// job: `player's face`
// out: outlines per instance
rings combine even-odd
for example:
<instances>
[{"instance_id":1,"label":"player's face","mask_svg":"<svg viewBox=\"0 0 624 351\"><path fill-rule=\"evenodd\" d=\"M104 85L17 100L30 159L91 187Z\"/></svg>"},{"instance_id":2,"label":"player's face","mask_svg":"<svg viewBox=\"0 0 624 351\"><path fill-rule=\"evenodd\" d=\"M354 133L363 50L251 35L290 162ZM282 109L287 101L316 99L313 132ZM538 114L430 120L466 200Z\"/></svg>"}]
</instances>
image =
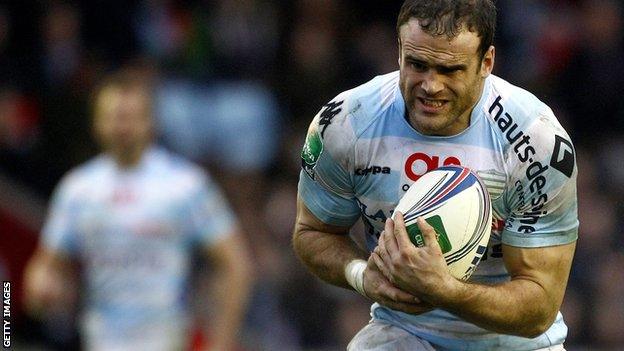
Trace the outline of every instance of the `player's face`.
<instances>
[{"instance_id":1,"label":"player's face","mask_svg":"<svg viewBox=\"0 0 624 351\"><path fill-rule=\"evenodd\" d=\"M469 126L471 111L480 97L485 79L491 72L494 61L494 47L489 49L482 60L478 51L480 39L476 33L463 29L460 34L450 40L446 35L432 36L421 29L418 20L412 19L400 28L399 43L400 87L406 106L411 125L425 135L455 135Z\"/></svg>"},{"instance_id":2,"label":"player's face","mask_svg":"<svg viewBox=\"0 0 624 351\"><path fill-rule=\"evenodd\" d=\"M94 127L96 136L104 149L113 154L121 163L132 163L137 161L144 149L152 140L153 125L147 92L140 88L123 89L116 87L103 88L96 101Z\"/></svg>"}]
</instances>

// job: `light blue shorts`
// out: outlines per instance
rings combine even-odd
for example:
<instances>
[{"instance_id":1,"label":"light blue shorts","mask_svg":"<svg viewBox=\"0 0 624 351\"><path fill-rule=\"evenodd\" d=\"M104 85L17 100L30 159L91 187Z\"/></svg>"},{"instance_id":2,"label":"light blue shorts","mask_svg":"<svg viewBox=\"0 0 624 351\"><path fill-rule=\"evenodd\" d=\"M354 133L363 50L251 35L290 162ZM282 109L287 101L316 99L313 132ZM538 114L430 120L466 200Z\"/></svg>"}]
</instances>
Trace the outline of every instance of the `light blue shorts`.
<instances>
[{"instance_id":1,"label":"light blue shorts","mask_svg":"<svg viewBox=\"0 0 624 351\"><path fill-rule=\"evenodd\" d=\"M374 319L356 334L347 347L347 351L436 351L436 348L427 341L400 328L383 321ZM550 347L537 349L533 351L565 351L563 345L555 345Z\"/></svg>"}]
</instances>

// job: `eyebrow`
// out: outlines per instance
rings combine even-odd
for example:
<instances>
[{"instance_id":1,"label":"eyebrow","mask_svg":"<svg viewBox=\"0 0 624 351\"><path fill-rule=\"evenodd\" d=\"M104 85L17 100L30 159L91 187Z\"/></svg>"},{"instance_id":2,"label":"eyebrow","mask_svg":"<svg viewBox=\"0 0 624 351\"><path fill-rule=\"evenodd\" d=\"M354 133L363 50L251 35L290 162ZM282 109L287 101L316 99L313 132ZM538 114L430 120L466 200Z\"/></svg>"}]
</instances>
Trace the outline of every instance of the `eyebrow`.
<instances>
[{"instance_id":1,"label":"eyebrow","mask_svg":"<svg viewBox=\"0 0 624 351\"><path fill-rule=\"evenodd\" d=\"M468 67L468 65L463 63L459 64L449 64L451 65L435 64L431 65L430 63L424 60L408 54L406 54L406 60L417 63L423 64L427 66L431 66L438 70L451 71L462 70L466 70Z\"/></svg>"}]
</instances>

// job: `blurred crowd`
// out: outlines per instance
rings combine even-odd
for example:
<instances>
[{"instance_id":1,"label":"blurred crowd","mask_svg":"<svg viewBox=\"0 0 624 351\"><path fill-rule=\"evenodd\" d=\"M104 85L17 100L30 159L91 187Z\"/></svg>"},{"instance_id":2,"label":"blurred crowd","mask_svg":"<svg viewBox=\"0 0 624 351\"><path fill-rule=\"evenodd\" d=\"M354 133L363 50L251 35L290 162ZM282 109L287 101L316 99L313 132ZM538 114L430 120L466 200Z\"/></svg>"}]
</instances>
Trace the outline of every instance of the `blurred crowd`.
<instances>
[{"instance_id":1,"label":"blurred crowd","mask_svg":"<svg viewBox=\"0 0 624 351\"><path fill-rule=\"evenodd\" d=\"M258 276L242 337L241 350L341 350L368 318L368 302L357 294L327 286L311 276L295 258L289 243L294 220L300 151L309 122L323 104L342 91L363 83L376 75L398 70L395 19L402 1L314 0L212 0L62 1L6 1L0 4L0 188L19 194L0 193L0 278L14 281L19 294L20 267L31 252L49 196L62 175L98 152L90 135L89 95L95 83L106 73L127 63L140 67L159 83L156 109L162 144L202 165L220 182L239 216L252 251ZM624 81L624 3L619 0L498 0L499 26L495 40L497 48L494 73L530 91L551 106L575 143L579 167L578 189L580 230L577 250L562 312L570 329L566 350L616 350L624 347L624 235L624 99L621 92ZM24 315L17 308L14 331L16 345L67 349L76 345L76 333ZM198 298L196 311L204 311L203 301Z\"/></svg>"}]
</instances>

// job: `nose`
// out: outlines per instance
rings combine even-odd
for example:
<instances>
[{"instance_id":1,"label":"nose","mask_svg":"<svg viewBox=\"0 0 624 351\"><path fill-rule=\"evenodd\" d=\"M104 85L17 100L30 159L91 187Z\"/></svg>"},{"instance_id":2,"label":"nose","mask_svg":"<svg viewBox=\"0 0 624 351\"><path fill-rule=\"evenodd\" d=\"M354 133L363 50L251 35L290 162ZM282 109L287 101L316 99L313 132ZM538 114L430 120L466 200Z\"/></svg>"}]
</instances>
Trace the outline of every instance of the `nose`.
<instances>
[{"instance_id":1,"label":"nose","mask_svg":"<svg viewBox=\"0 0 624 351\"><path fill-rule=\"evenodd\" d=\"M429 70L424 76L421 83L421 87L428 96L433 96L440 92L445 88L437 73L433 70Z\"/></svg>"}]
</instances>

